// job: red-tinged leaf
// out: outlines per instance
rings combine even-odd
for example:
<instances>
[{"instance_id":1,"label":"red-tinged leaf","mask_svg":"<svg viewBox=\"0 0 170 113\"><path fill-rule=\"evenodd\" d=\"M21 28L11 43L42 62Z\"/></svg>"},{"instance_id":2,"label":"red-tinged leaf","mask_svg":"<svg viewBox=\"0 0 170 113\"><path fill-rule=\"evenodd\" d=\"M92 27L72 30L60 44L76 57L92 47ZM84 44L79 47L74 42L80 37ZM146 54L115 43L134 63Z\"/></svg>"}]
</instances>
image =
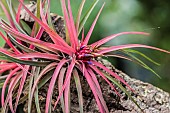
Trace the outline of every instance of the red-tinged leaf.
<instances>
[{"instance_id":1,"label":"red-tinged leaf","mask_svg":"<svg viewBox=\"0 0 170 113\"><path fill-rule=\"evenodd\" d=\"M70 49L71 48L58 34L53 30L45 24L33 14L29 11L29 9L25 6L21 0L19 0L19 1L27 12L29 14L30 14L31 17L37 22L42 26L40 27L43 27L48 34L49 34L52 39L54 43L64 46L66 48Z\"/></svg>"},{"instance_id":2,"label":"red-tinged leaf","mask_svg":"<svg viewBox=\"0 0 170 113\"><path fill-rule=\"evenodd\" d=\"M156 50L170 54L170 52L169 51L154 47L146 45L138 44L128 44L124 45L113 46L106 48L102 49L97 53L102 54L103 54L113 51L121 50L122 49L135 48L147 48L151 49Z\"/></svg>"},{"instance_id":3,"label":"red-tinged leaf","mask_svg":"<svg viewBox=\"0 0 170 113\"><path fill-rule=\"evenodd\" d=\"M4 111L6 111L7 105L9 102L9 101L13 100L11 97L11 95L14 95L12 93L15 87L18 83L18 82L20 79L22 74L20 73L22 72L19 73L15 76L14 76L10 82L7 95L4 106L3 107ZM10 101L10 103L11 103L11 102Z\"/></svg>"},{"instance_id":4,"label":"red-tinged leaf","mask_svg":"<svg viewBox=\"0 0 170 113\"><path fill-rule=\"evenodd\" d=\"M70 81L73 69L75 65L75 61L73 59L70 65L69 65L66 73L66 77L62 88L61 92L59 92L59 97L58 95L57 100L56 103L55 101L54 110L56 106L57 105L60 98L67 85L68 82ZM70 110L68 108L68 104L65 103L65 109L66 113L68 112L66 111Z\"/></svg>"},{"instance_id":5,"label":"red-tinged leaf","mask_svg":"<svg viewBox=\"0 0 170 113\"><path fill-rule=\"evenodd\" d=\"M12 94L10 94L9 97L9 106L12 113L15 113L12 102Z\"/></svg>"},{"instance_id":6,"label":"red-tinged leaf","mask_svg":"<svg viewBox=\"0 0 170 113\"><path fill-rule=\"evenodd\" d=\"M13 29L8 27L3 24L3 26L0 25L0 29L1 27L2 29L16 37L16 38L28 43L32 44L43 49L56 53L57 53L58 50L67 54L70 54L71 55L74 50L71 48L71 49L61 46L54 44L48 43L34 38L27 35L21 33Z\"/></svg>"},{"instance_id":7,"label":"red-tinged leaf","mask_svg":"<svg viewBox=\"0 0 170 113\"><path fill-rule=\"evenodd\" d=\"M20 18L20 15L22 7L21 3L20 5L19 3L18 8L16 15L16 21L19 25ZM23 2L24 2L24 0L20 0Z\"/></svg>"},{"instance_id":8,"label":"red-tinged leaf","mask_svg":"<svg viewBox=\"0 0 170 113\"><path fill-rule=\"evenodd\" d=\"M31 113L32 101L31 97L30 99L32 89L33 79L36 80L36 77L35 77L39 71L38 69L40 69L38 66L37 69L34 65L31 69L31 74L32 72L33 76L30 76L29 80L29 84L28 87L29 87L27 91L28 95L28 105L26 106L28 106L27 110L28 108L27 112L30 113ZM35 90L35 95L36 95L36 92L38 90ZM33 96L35 97L36 100L36 96ZM35 104L37 105L36 101ZM37 89L37 88L36 87L36 89Z\"/></svg>"},{"instance_id":9,"label":"red-tinged leaf","mask_svg":"<svg viewBox=\"0 0 170 113\"><path fill-rule=\"evenodd\" d=\"M36 107L37 111L37 113L41 113L40 107L39 96L38 92L38 88L36 88L34 96L35 100ZM36 72L34 77L34 81L36 81L37 77L38 79L39 73L41 68L39 66L38 68L34 67L36 68ZM30 94L31 94L32 84L31 82Z\"/></svg>"},{"instance_id":10,"label":"red-tinged leaf","mask_svg":"<svg viewBox=\"0 0 170 113\"><path fill-rule=\"evenodd\" d=\"M78 34L79 30L79 27L81 15L84 5L86 1L87 0L82 0L82 1L78 10L78 12L76 22L76 31Z\"/></svg>"},{"instance_id":11,"label":"red-tinged leaf","mask_svg":"<svg viewBox=\"0 0 170 113\"><path fill-rule=\"evenodd\" d=\"M29 65L40 66L46 66L46 65L50 63L46 61L43 61L45 62L39 61L25 60L24 60L17 58L15 58L13 54L10 53L4 49L0 48L0 55L4 56L5 57L7 61L11 62L15 62L16 63Z\"/></svg>"},{"instance_id":12,"label":"red-tinged leaf","mask_svg":"<svg viewBox=\"0 0 170 113\"><path fill-rule=\"evenodd\" d=\"M8 38L4 36L2 32L0 32L0 35L5 41L8 45L8 46L14 50L16 54L20 53L14 46Z\"/></svg>"},{"instance_id":13,"label":"red-tinged leaf","mask_svg":"<svg viewBox=\"0 0 170 113\"><path fill-rule=\"evenodd\" d=\"M69 18L66 6L65 1L66 0L61 0L61 4L64 16L64 19L66 23L66 25L69 35L71 45L74 49L76 47L76 43L78 42L74 41L76 40L74 39L78 37L74 37L74 34L72 30L72 24L70 19ZM75 30L75 29L74 28L74 30Z\"/></svg>"},{"instance_id":14,"label":"red-tinged leaf","mask_svg":"<svg viewBox=\"0 0 170 113\"><path fill-rule=\"evenodd\" d=\"M63 83L64 81L64 77L66 70L66 68L62 68L59 75L58 80L58 92L61 92L62 90ZM64 113L65 113L65 108L63 95L62 93L60 100L61 105L63 112Z\"/></svg>"},{"instance_id":15,"label":"red-tinged leaf","mask_svg":"<svg viewBox=\"0 0 170 113\"><path fill-rule=\"evenodd\" d=\"M70 84L71 76L69 81L68 79L68 81L64 91L64 95L65 109L66 113L70 113ZM60 96L60 98L61 98L61 97Z\"/></svg>"},{"instance_id":16,"label":"red-tinged leaf","mask_svg":"<svg viewBox=\"0 0 170 113\"><path fill-rule=\"evenodd\" d=\"M28 73L27 73L29 69L31 67L28 65L24 67L27 71L23 71L23 73L20 83L17 95L15 105L15 109L14 110L16 111L20 97L21 96L24 85L26 78Z\"/></svg>"},{"instance_id":17,"label":"red-tinged leaf","mask_svg":"<svg viewBox=\"0 0 170 113\"><path fill-rule=\"evenodd\" d=\"M53 70L54 68L55 70L55 66L59 63L54 62L48 65L44 68L43 69L34 83L32 90L32 94L33 94L35 89L38 85L38 83L39 83L41 78L47 73Z\"/></svg>"},{"instance_id":18,"label":"red-tinged leaf","mask_svg":"<svg viewBox=\"0 0 170 113\"><path fill-rule=\"evenodd\" d=\"M93 71L89 68L88 67L88 71L87 69L88 73L92 76L91 77L99 90L102 95L102 91L99 83L96 77L96 76Z\"/></svg>"},{"instance_id":19,"label":"red-tinged leaf","mask_svg":"<svg viewBox=\"0 0 170 113\"><path fill-rule=\"evenodd\" d=\"M37 87L39 82L40 82L40 80L45 74L53 69L54 69L57 64L58 63L53 62L55 63L52 63L48 65L43 69L42 70L37 79L36 80L35 82L34 80L34 85L33 85L32 89L31 93L32 91L30 98L31 100L33 98L34 92L36 88Z\"/></svg>"},{"instance_id":20,"label":"red-tinged leaf","mask_svg":"<svg viewBox=\"0 0 170 113\"><path fill-rule=\"evenodd\" d=\"M92 33L97 21L102 10L105 4L106 3L104 3L101 8L96 17L88 33L85 39L86 40L84 40L82 45L87 45Z\"/></svg>"},{"instance_id":21,"label":"red-tinged leaf","mask_svg":"<svg viewBox=\"0 0 170 113\"><path fill-rule=\"evenodd\" d=\"M104 75L101 71L94 66L92 65L89 66L102 77L109 85L112 89L113 90L114 90L116 94L120 97L121 97L121 96L115 88L111 83Z\"/></svg>"},{"instance_id":22,"label":"red-tinged leaf","mask_svg":"<svg viewBox=\"0 0 170 113\"><path fill-rule=\"evenodd\" d=\"M73 74L76 86L78 94L79 105L80 113L83 113L83 98L82 89L79 76L77 71L75 68L73 71Z\"/></svg>"},{"instance_id":23,"label":"red-tinged leaf","mask_svg":"<svg viewBox=\"0 0 170 113\"><path fill-rule=\"evenodd\" d=\"M82 12L84 5L86 0L82 0L82 1L79 8L76 21L76 31L78 34L79 30L79 26Z\"/></svg>"},{"instance_id":24,"label":"red-tinged leaf","mask_svg":"<svg viewBox=\"0 0 170 113\"><path fill-rule=\"evenodd\" d=\"M22 54L16 55L13 57L25 59L30 58L40 58L52 60L61 60L58 58L60 57L54 54L46 53L26 53Z\"/></svg>"},{"instance_id":25,"label":"red-tinged leaf","mask_svg":"<svg viewBox=\"0 0 170 113\"><path fill-rule=\"evenodd\" d=\"M78 30L78 34L80 34L81 31L85 24L87 20L90 16L90 15L94 8L97 4L99 1L100 0L94 0L94 1L90 7L82 18L82 19L79 26Z\"/></svg>"},{"instance_id":26,"label":"red-tinged leaf","mask_svg":"<svg viewBox=\"0 0 170 113\"><path fill-rule=\"evenodd\" d=\"M14 66L14 67L17 66L15 63L3 63L1 64L0 65L0 69L3 69L5 67L10 67L10 68Z\"/></svg>"},{"instance_id":27,"label":"red-tinged leaf","mask_svg":"<svg viewBox=\"0 0 170 113\"><path fill-rule=\"evenodd\" d=\"M4 72L12 69L18 67L16 66L10 66L8 67L4 67L4 68L0 70L0 74Z\"/></svg>"},{"instance_id":28,"label":"red-tinged leaf","mask_svg":"<svg viewBox=\"0 0 170 113\"><path fill-rule=\"evenodd\" d=\"M71 7L70 0L68 0L68 10L70 18L70 21L71 29L73 33L73 40L74 38L76 49L78 45L78 36L74 22L73 15L72 16L72 11Z\"/></svg>"},{"instance_id":29,"label":"red-tinged leaf","mask_svg":"<svg viewBox=\"0 0 170 113\"><path fill-rule=\"evenodd\" d=\"M26 53L33 52L38 52L35 50L31 49L31 47L29 48L24 45L20 43L16 40L9 34L8 34L10 38L10 39L15 46L19 48L24 52L28 52Z\"/></svg>"},{"instance_id":30,"label":"red-tinged leaf","mask_svg":"<svg viewBox=\"0 0 170 113\"><path fill-rule=\"evenodd\" d=\"M10 73L6 79L2 88L1 99L1 105L4 106L4 103L5 91L6 88L8 83L13 75L18 71L21 69L18 67L16 68L10 72Z\"/></svg>"},{"instance_id":31,"label":"red-tinged leaf","mask_svg":"<svg viewBox=\"0 0 170 113\"><path fill-rule=\"evenodd\" d=\"M68 60L62 59L58 64L55 70L53 75L52 76L49 86L47 93L46 101L45 112L45 113L49 113L49 107L51 103L52 94L54 89L54 86L56 82L57 78L62 67Z\"/></svg>"},{"instance_id":32,"label":"red-tinged leaf","mask_svg":"<svg viewBox=\"0 0 170 113\"><path fill-rule=\"evenodd\" d=\"M44 31L43 27L40 27L40 28L36 35L35 39L40 39L41 38ZM34 28L35 30L35 23L34 26L33 25L31 36L34 36L35 32ZM34 47L35 46L31 44L29 48L33 49Z\"/></svg>"},{"instance_id":33,"label":"red-tinged leaf","mask_svg":"<svg viewBox=\"0 0 170 113\"><path fill-rule=\"evenodd\" d=\"M92 79L86 69L85 67L85 74L84 75L92 91L96 101L99 108L99 110L101 113L105 113L105 110L107 110L106 108L104 111L104 107L103 104L99 99L99 95L103 95L99 93L101 92L97 91L97 89L99 88L95 87L94 81L93 83ZM108 110L107 113L109 113ZM100 99L101 99L101 98L100 97Z\"/></svg>"},{"instance_id":34,"label":"red-tinged leaf","mask_svg":"<svg viewBox=\"0 0 170 113\"><path fill-rule=\"evenodd\" d=\"M0 3L1 7L5 13L5 14L13 28L16 28L14 23L12 19L10 14L9 13L9 9L5 9L7 8L7 5L6 1L3 0L3 1L0 0Z\"/></svg>"},{"instance_id":35,"label":"red-tinged leaf","mask_svg":"<svg viewBox=\"0 0 170 113\"><path fill-rule=\"evenodd\" d=\"M23 67L26 65L22 65L17 63L17 66L21 68L22 70L26 72L32 76L33 76L33 74L29 72L30 71Z\"/></svg>"},{"instance_id":36,"label":"red-tinged leaf","mask_svg":"<svg viewBox=\"0 0 170 113\"><path fill-rule=\"evenodd\" d=\"M94 61L92 61L93 64L102 69L109 73L111 75L124 84L132 91L134 92L134 91L122 78L115 73L113 72L102 64L98 62Z\"/></svg>"},{"instance_id":37,"label":"red-tinged leaf","mask_svg":"<svg viewBox=\"0 0 170 113\"><path fill-rule=\"evenodd\" d=\"M104 38L90 45L93 47L97 47L96 46L98 47L107 42L108 42L113 39L119 36L129 34L137 34L144 35L148 36L149 34L150 33L142 32L123 32L115 34L114 34Z\"/></svg>"},{"instance_id":38,"label":"red-tinged leaf","mask_svg":"<svg viewBox=\"0 0 170 113\"><path fill-rule=\"evenodd\" d=\"M42 8L42 4L40 0L39 0L40 4L40 14L42 21L42 22L48 26L47 21ZM47 13L46 12L46 14L47 14Z\"/></svg>"},{"instance_id":39,"label":"red-tinged leaf","mask_svg":"<svg viewBox=\"0 0 170 113\"><path fill-rule=\"evenodd\" d=\"M133 61L133 60L125 56L117 54L108 54L103 56L110 57L115 57L127 60L132 61Z\"/></svg>"}]
</instances>

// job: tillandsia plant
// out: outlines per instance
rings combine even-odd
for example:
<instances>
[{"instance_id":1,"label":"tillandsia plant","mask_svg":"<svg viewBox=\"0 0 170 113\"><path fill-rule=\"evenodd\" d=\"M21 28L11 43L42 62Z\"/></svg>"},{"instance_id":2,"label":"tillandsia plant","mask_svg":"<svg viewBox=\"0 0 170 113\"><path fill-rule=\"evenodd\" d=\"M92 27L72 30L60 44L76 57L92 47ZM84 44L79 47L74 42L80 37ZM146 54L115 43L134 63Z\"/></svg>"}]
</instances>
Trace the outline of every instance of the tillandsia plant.
<instances>
[{"instance_id":1,"label":"tillandsia plant","mask_svg":"<svg viewBox=\"0 0 170 113\"><path fill-rule=\"evenodd\" d=\"M132 53L137 53L151 61L148 57L141 53L129 48L147 48L156 50L167 53L170 53L169 51L146 45L138 44L127 44L107 47L103 45L109 41L121 35L130 34L149 35L148 33L142 32L123 32L111 35L91 44L88 44L90 38L96 23L105 4L103 4L89 30L85 36L83 27L98 1L99 0L95 0L91 7L81 20L81 14L86 0L82 0L77 15L76 21L74 21L70 1L61 0L61 4L63 13L63 18L65 23L66 39L65 40L55 32L54 28L51 22L50 13L50 0L37 0L36 7L36 14L34 14L24 5L23 0L18 0L19 4L17 12L14 10L11 0L1 0L0 4L6 15L9 21L9 23L1 19L0 23L0 27L5 33L0 32L0 36L4 39L9 47L9 49L5 48L0 48L0 76L2 87L1 100L2 112L7 112L9 106L11 113L15 113L17 108L18 104L23 102L24 100L28 100L28 113L31 113L32 100L35 99L35 101L37 112L41 112L38 97L38 89L44 85L48 81L50 81L49 87L47 93L45 109L45 113L49 113L56 108L56 106L60 101L63 112L68 113L70 112L70 100L69 100L71 77L74 77L76 86L77 88L80 112L83 113L83 99L81 85L80 76L84 76L84 77L92 91L100 112L102 113L109 112L105 101L102 95L102 90L96 76L97 75L104 79L115 92L117 95L121 96L116 89L113 84L117 85L120 89L126 93L132 100L138 107L138 105L125 88L121 84L126 85L133 93L133 90L122 78L98 61L97 58L102 57L118 57L137 62L144 67L154 72L153 70L131 54ZM35 22L31 28L24 21L20 19L21 10L23 7L26 11ZM59 92L54 106L51 105L53 92L56 82L58 82ZM44 31L51 37L52 42L48 42L41 40ZM121 55L114 52L119 51L132 57L130 57ZM27 91L28 95L22 97L23 91Z\"/></svg>"}]
</instances>

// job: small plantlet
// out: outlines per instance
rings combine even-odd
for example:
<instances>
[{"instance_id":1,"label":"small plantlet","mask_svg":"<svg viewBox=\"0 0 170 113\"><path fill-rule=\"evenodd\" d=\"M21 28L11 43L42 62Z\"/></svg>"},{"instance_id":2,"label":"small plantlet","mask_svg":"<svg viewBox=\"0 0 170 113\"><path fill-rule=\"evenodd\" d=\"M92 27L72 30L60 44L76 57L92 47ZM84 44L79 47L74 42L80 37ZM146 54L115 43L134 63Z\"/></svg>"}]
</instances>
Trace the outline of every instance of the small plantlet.
<instances>
[{"instance_id":1,"label":"small plantlet","mask_svg":"<svg viewBox=\"0 0 170 113\"><path fill-rule=\"evenodd\" d=\"M169 51L146 45L138 44L127 44L107 47L102 45L119 36L128 34L149 35L149 33L141 32L123 32L111 35L91 44L88 44L90 38L96 23L105 4L102 5L87 34L85 36L83 28L90 14L99 0L96 0L86 14L81 21L81 14L86 0L82 0L78 12L76 22L74 20L70 3L70 0L67 0L67 5L65 0L61 0L61 4L63 12L63 18L65 23L66 41L58 34L55 31L51 22L50 13L50 0L37 0L36 7L37 7L35 16L24 4L22 0L18 0L19 2L18 10L14 11L11 0L1 0L0 4L6 15L10 23L8 23L1 19L0 23L0 27L5 33L0 32L0 36L5 40L9 47L9 49L4 48L0 48L0 72L1 76L0 78L3 83L1 97L2 112L7 112L7 108L9 107L11 112L15 113L17 108L18 104L23 102L23 100L28 100L28 113L31 113L32 100L35 99L37 112L40 112L40 107L38 97L38 89L50 80L49 87L47 93L45 109L45 113L49 113L54 110L60 100L63 112L68 113L70 112L70 107L69 100L71 77L74 77L79 99L79 111L83 113L83 99L81 85L80 76L84 76L92 91L100 112L103 113L109 113L106 103L103 97L101 88L96 76L96 73L107 82L117 95L122 96L117 91L113 84L117 85L120 89L126 93L138 107L140 107L121 84L121 83L127 86L132 92L133 90L122 78L99 62L98 62L97 58L102 57L108 57L110 56L122 58L135 61L144 67L154 72L154 71L138 60L114 53L115 51L119 51L131 56L131 53L137 53L153 62L153 61L141 53L129 48L147 48L156 50L167 53L170 53ZM35 22L31 29L20 17L21 10L22 6L25 10ZM57 99L53 107L51 105L53 92L56 82L60 83ZM50 37L51 42L42 41L42 36L45 31ZM21 99L23 91L27 91L29 94ZM47 74L49 72L53 72L51 75ZM7 89L7 94L5 97L5 92ZM78 37L81 37L80 41Z\"/></svg>"}]
</instances>

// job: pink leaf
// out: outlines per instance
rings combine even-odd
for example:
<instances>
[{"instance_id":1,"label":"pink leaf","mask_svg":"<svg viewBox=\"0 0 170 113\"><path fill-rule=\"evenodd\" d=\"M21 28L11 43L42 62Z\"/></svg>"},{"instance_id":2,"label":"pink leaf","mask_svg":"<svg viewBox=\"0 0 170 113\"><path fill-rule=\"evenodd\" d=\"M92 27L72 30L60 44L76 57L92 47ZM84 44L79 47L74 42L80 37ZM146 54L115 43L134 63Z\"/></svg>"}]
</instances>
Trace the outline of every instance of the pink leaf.
<instances>
[{"instance_id":1,"label":"pink leaf","mask_svg":"<svg viewBox=\"0 0 170 113\"><path fill-rule=\"evenodd\" d=\"M28 43L33 44L34 44L34 45L47 50L50 51L54 52L54 53L58 52L56 51L59 50L67 54L70 54L71 55L74 50L72 48L68 48L54 44L48 43L34 38L27 35L21 33L13 29L8 27L3 24L3 26L0 26L2 29L16 37L16 38Z\"/></svg>"},{"instance_id":2,"label":"pink leaf","mask_svg":"<svg viewBox=\"0 0 170 113\"><path fill-rule=\"evenodd\" d=\"M100 94L100 92L97 92L97 87L95 87L94 82L93 83L92 79L86 69L85 67L85 74L84 75L92 91L98 106L101 113L105 113L105 111L104 111L102 103L100 101L98 96L103 94Z\"/></svg>"},{"instance_id":3,"label":"pink leaf","mask_svg":"<svg viewBox=\"0 0 170 113\"><path fill-rule=\"evenodd\" d=\"M78 44L78 37L76 29L74 22L73 15L72 16L72 11L71 7L70 0L68 0L68 10L70 18L71 29L73 33L73 38L75 42L75 45L77 48Z\"/></svg>"},{"instance_id":4,"label":"pink leaf","mask_svg":"<svg viewBox=\"0 0 170 113\"><path fill-rule=\"evenodd\" d=\"M114 34L104 38L90 45L93 47L98 46L100 46L105 43L108 42L113 39L119 36L129 34L137 34L144 35L148 36L149 34L150 33L140 32L123 32L115 34Z\"/></svg>"},{"instance_id":5,"label":"pink leaf","mask_svg":"<svg viewBox=\"0 0 170 113\"><path fill-rule=\"evenodd\" d=\"M44 75L48 72L52 70L53 68L54 70L54 67L58 64L54 62L55 63L52 63L48 65L43 69L42 70L38 77L35 81L33 85L31 93L30 98L31 99L33 98L34 92L36 88L38 85L38 83L43 76ZM32 100L30 100L30 101L31 101Z\"/></svg>"},{"instance_id":6,"label":"pink leaf","mask_svg":"<svg viewBox=\"0 0 170 113\"><path fill-rule=\"evenodd\" d=\"M87 45L92 33L97 21L102 10L105 4L106 3L104 3L101 8L96 17L88 33L85 39L86 40L84 40L82 45Z\"/></svg>"},{"instance_id":7,"label":"pink leaf","mask_svg":"<svg viewBox=\"0 0 170 113\"><path fill-rule=\"evenodd\" d=\"M12 99L11 95L14 95L12 93L15 87L20 79L22 74L21 73L20 71L19 73L14 76L11 80L9 86L7 95L4 106L3 107L5 110L7 106L7 103L11 104L13 99ZM11 105L10 109L11 107L11 111L13 111L13 106Z\"/></svg>"},{"instance_id":8,"label":"pink leaf","mask_svg":"<svg viewBox=\"0 0 170 113\"><path fill-rule=\"evenodd\" d=\"M18 9L16 15L16 22L19 23L20 19L20 14L22 9L22 5L20 4L19 3ZM24 2L24 0L22 0L20 1Z\"/></svg>"},{"instance_id":9,"label":"pink leaf","mask_svg":"<svg viewBox=\"0 0 170 113\"><path fill-rule=\"evenodd\" d=\"M3 4L1 0L0 1L0 3L1 7L5 13L5 14L13 28L17 29L16 28L15 25L11 17L11 16L8 11Z\"/></svg>"},{"instance_id":10,"label":"pink leaf","mask_svg":"<svg viewBox=\"0 0 170 113\"><path fill-rule=\"evenodd\" d=\"M64 80L64 76L66 71L66 68L62 68L59 75L58 80L58 91L61 92ZM62 94L60 99L61 105L63 112L64 113L65 113L65 108L64 101L63 94Z\"/></svg>"},{"instance_id":11,"label":"pink leaf","mask_svg":"<svg viewBox=\"0 0 170 113\"><path fill-rule=\"evenodd\" d=\"M72 26L73 23L74 25L74 21L72 22L69 18L66 6L65 1L66 0L61 0L62 9L64 14L64 18L66 23L66 26L68 30L70 41L71 44L73 48L75 48L78 42L76 42L76 40L74 39L78 38L74 36L75 27L74 29Z\"/></svg>"},{"instance_id":12,"label":"pink leaf","mask_svg":"<svg viewBox=\"0 0 170 113\"><path fill-rule=\"evenodd\" d=\"M49 26L45 24L33 14L29 11L29 9L25 6L21 0L19 0L19 1L27 12L29 14L30 14L31 17L42 26L45 30L50 36L52 39L54 43L61 45L67 48L71 48L70 47L58 34L49 27L47 27Z\"/></svg>"},{"instance_id":13,"label":"pink leaf","mask_svg":"<svg viewBox=\"0 0 170 113\"><path fill-rule=\"evenodd\" d=\"M91 77L99 90L102 95L102 91L100 87L100 84L99 84L95 74L94 73L90 68L87 69L88 73L92 76Z\"/></svg>"},{"instance_id":14,"label":"pink leaf","mask_svg":"<svg viewBox=\"0 0 170 113\"><path fill-rule=\"evenodd\" d=\"M4 83L2 88L1 99L1 105L4 106L4 102L5 90L8 83L13 75L19 70L21 69L18 67L16 68L10 72L10 73L6 79Z\"/></svg>"},{"instance_id":15,"label":"pink leaf","mask_svg":"<svg viewBox=\"0 0 170 113\"><path fill-rule=\"evenodd\" d=\"M95 67L96 66L90 65L90 67L102 77L110 86L115 92L117 95L121 97L121 96L117 91L113 85L111 83L100 70Z\"/></svg>"},{"instance_id":16,"label":"pink leaf","mask_svg":"<svg viewBox=\"0 0 170 113\"><path fill-rule=\"evenodd\" d=\"M162 49L150 46L139 44L128 44L124 45L112 46L111 47L105 48L99 51L98 53L100 54L104 54L109 52L118 50L122 49L135 48L147 48L151 49L156 50L170 54L170 52Z\"/></svg>"},{"instance_id":17,"label":"pink leaf","mask_svg":"<svg viewBox=\"0 0 170 113\"><path fill-rule=\"evenodd\" d=\"M55 103L54 108L55 110L56 105L57 105L60 98L67 85L67 84L70 80L71 79L72 71L75 65L75 61L73 59L70 65L69 64L67 71L66 76L63 87L62 88L61 92L59 92L59 96L57 97L57 101ZM66 102L65 107L65 109L66 113L68 113L66 112L70 109L68 109L68 105Z\"/></svg>"},{"instance_id":18,"label":"pink leaf","mask_svg":"<svg viewBox=\"0 0 170 113\"><path fill-rule=\"evenodd\" d=\"M54 54L46 53L25 53L23 54L16 55L13 57L20 58L24 59L22 58L26 59L25 58L27 59L28 58L41 58L53 60L61 60L58 58L60 57Z\"/></svg>"},{"instance_id":19,"label":"pink leaf","mask_svg":"<svg viewBox=\"0 0 170 113\"><path fill-rule=\"evenodd\" d=\"M16 54L19 54L20 53L14 46L9 39L2 34L2 32L0 32L0 35L5 41L9 46L11 48L15 51Z\"/></svg>"},{"instance_id":20,"label":"pink leaf","mask_svg":"<svg viewBox=\"0 0 170 113\"><path fill-rule=\"evenodd\" d=\"M56 80L62 67L67 61L68 60L62 59L58 64L52 76L52 78L50 82L47 94L46 102L45 113L48 113L49 109L49 104L52 104L50 103L51 101L51 97L53 92L54 86L56 82Z\"/></svg>"},{"instance_id":21,"label":"pink leaf","mask_svg":"<svg viewBox=\"0 0 170 113\"><path fill-rule=\"evenodd\" d=\"M29 71L30 66L28 65L24 67L27 71L23 71L23 74L21 79L20 84L17 95L15 105L15 111L16 111L20 97L22 93L22 92L25 82L27 75L28 69Z\"/></svg>"},{"instance_id":22,"label":"pink leaf","mask_svg":"<svg viewBox=\"0 0 170 113\"><path fill-rule=\"evenodd\" d=\"M101 68L107 72L118 80L125 84L131 91L134 91L122 78L115 73L110 70L102 64L98 62L94 61L92 61L93 64L100 68Z\"/></svg>"}]
</instances>

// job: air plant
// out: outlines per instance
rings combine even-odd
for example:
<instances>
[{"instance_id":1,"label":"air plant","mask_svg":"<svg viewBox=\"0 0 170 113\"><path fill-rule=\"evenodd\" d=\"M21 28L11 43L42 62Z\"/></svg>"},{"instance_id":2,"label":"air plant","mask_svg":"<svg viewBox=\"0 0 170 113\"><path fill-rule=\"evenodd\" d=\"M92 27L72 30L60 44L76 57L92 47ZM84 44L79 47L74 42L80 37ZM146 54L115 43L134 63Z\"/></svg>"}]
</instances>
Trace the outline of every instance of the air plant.
<instances>
[{"instance_id":1,"label":"air plant","mask_svg":"<svg viewBox=\"0 0 170 113\"><path fill-rule=\"evenodd\" d=\"M116 89L113 84L117 85L123 91L133 100L137 106L138 104L133 99L125 88L121 84L121 83L125 85L132 91L134 90L119 76L114 72L106 67L101 63L97 61L97 58L102 57L116 57L123 58L128 60L132 60L132 58L113 53L116 51L119 51L130 55L131 52L139 54L151 61L149 58L139 52L134 51L129 48L147 48L156 50L167 53L170 53L169 51L146 45L138 44L127 44L123 45L111 46L107 47L103 45L109 41L119 36L127 34L136 34L149 36L149 33L141 32L123 32L111 35L91 44L88 44L90 38L96 23L103 8L105 4L103 4L98 13L89 30L85 36L83 29L84 25L98 1L96 0L86 14L81 21L81 14L86 0L82 0L78 12L76 22L74 20L70 3L70 0L67 1L67 6L65 0L61 0L61 4L63 12L63 17L65 22L66 36L66 41L55 32L50 19L50 0L46 1L37 0L37 14L35 15L24 5L23 0L19 0L19 5L18 9L15 13L11 0L1 0L0 4L6 15L10 23L8 23L1 19L0 23L0 27L5 33L0 32L0 36L4 39L10 48L8 49L4 48L0 48L0 74L1 74L0 78L3 84L2 88L1 99L2 111L6 112L8 105L11 111L11 112L15 113L17 108L18 104L22 102L21 94L24 92L22 91L28 89L28 95L24 98L28 99L28 112L30 113L31 109L32 99L35 98L36 103L37 112L40 112L38 96L38 88L42 87L46 82L50 80L49 87L47 93L45 111L47 113L51 112L51 102L54 86L57 81L60 85L59 90L59 94L55 103L52 110L54 110L59 101L61 101L63 112L68 113L70 110L69 98L71 77L74 77L77 89L79 101L79 109L81 113L83 112L83 99L81 85L80 76L84 76L86 80L92 91L100 112L102 113L109 112L105 101L102 95L102 91L99 83L97 79L96 74L103 78L115 92L116 94L120 95ZM35 22L31 31L28 30L30 29L20 18L20 13L22 7L26 10L29 15L33 18ZM50 37L53 43L42 41L41 39L43 32L46 32ZM137 62L147 69L151 70L148 66L136 59L136 63ZM53 71L52 75L48 75L47 73ZM5 92L7 89L7 94L5 98ZM78 37L81 37L80 41ZM62 78L64 80L59 80Z\"/></svg>"}]
</instances>

